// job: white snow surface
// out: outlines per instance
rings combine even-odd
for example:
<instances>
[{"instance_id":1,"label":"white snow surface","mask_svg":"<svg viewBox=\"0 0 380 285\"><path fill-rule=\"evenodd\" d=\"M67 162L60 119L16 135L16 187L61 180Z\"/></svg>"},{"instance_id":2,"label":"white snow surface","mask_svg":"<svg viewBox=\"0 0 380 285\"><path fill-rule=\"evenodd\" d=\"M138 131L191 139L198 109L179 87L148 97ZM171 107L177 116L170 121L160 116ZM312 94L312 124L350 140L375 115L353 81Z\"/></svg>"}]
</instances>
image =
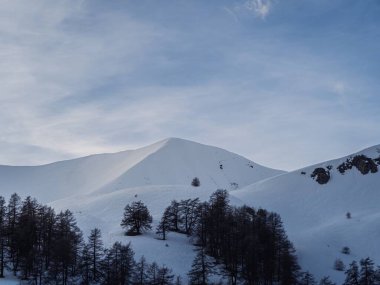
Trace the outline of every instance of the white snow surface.
<instances>
[{"instance_id":1,"label":"white snow surface","mask_svg":"<svg viewBox=\"0 0 380 285\"><path fill-rule=\"evenodd\" d=\"M256 208L260 207L280 213L290 240L294 242L302 269L308 270L318 278L328 275L340 283L344 277L343 273L333 270L333 264L336 258L342 259L346 265L352 260L369 256L380 264L380 248L378 244L380 237L380 173L363 175L355 168L349 170L343 175L335 168L348 157L330 161L288 173L264 167L240 156L221 149L184 140L171 138L164 140L144 148L112 154L102 154L35 167L22 167L0 166L1 195L8 196L15 191L24 197L29 195L44 203L48 203L58 211L68 209L73 211L85 236L95 227L101 228L105 245L110 245L115 241L131 242L137 259L143 255L151 262L156 261L173 269L174 274L183 276L185 281L194 256L192 241L182 234L170 233L167 241L157 240L154 230L164 210L174 198L178 200L199 197L202 201L207 200L214 191L221 188L229 190L231 203L235 205L247 204ZM124 206L139 199L145 203L153 216L153 229L142 236L132 237L125 236L120 226ZM332 164L331 179L326 185L320 185L309 176L316 167L326 167ZM372 158L379 157L380 145L359 152ZM191 182L194 177L198 177L201 183L201 187L191 187ZM349 246L352 254L346 255L339 253L343 246ZM352 219L346 219L346 212L351 212Z\"/></svg>"},{"instance_id":2,"label":"white snow surface","mask_svg":"<svg viewBox=\"0 0 380 285\"><path fill-rule=\"evenodd\" d=\"M170 138L140 149L110 154L96 155L39 166L24 167L20 166L0 166L1 195L8 197L15 192L24 198L28 196L36 197L38 201L51 205L58 211L68 209L73 211L85 236L95 227L101 228L105 245L109 246L116 241L131 242L137 259L143 255L151 262L156 261L173 269L174 274L183 276L185 280L194 256L192 241L182 234L170 233L167 241L158 240L154 232L164 210L173 199L199 198L204 201L217 189L227 189L233 191L258 181L284 173L284 171L267 168L236 154L214 147L176 138ZM153 216L153 230L137 237L126 237L121 229L120 224L125 205L141 199L147 206ZM201 187L192 187L191 183L194 177L199 177ZM237 204L241 202L231 196L231 201Z\"/></svg>"},{"instance_id":3,"label":"white snow surface","mask_svg":"<svg viewBox=\"0 0 380 285\"><path fill-rule=\"evenodd\" d=\"M240 188L269 177L284 173L283 171L271 169L257 164L245 158L222 149L176 138L170 138L140 149L110 154L101 154L39 166L0 166L1 195L8 196L15 192L22 196L29 195L35 197L41 202L47 203L74 195L109 193L127 188L154 185L189 185L194 177L198 177L204 187L215 189L219 188L230 189ZM221 164L224 169L219 169Z\"/></svg>"},{"instance_id":4,"label":"white snow surface","mask_svg":"<svg viewBox=\"0 0 380 285\"><path fill-rule=\"evenodd\" d=\"M81 228L86 235L95 227L99 227L102 231L105 244L110 245L116 241L120 241L124 243L131 242L137 261L143 254L149 262L155 261L161 265L165 265L171 268L176 275L181 275L186 282L187 274L191 267L192 262L195 256L192 245L193 241L185 235L174 233L168 233L167 241L159 240L155 233L155 229L161 217L164 210L170 203L174 199L178 200L198 197L203 201L207 201L214 190L203 186L199 187L162 185L164 186L146 186L129 188L109 193L93 195L89 194L80 198L74 197L65 199L51 203L54 208L58 210L62 210L69 208L73 211ZM125 236L123 231L120 226L121 219L124 207L131 202L140 200L146 205L153 217L152 231L147 231L144 235L135 237ZM242 205L241 201L231 196L231 203Z\"/></svg>"},{"instance_id":5,"label":"white snow surface","mask_svg":"<svg viewBox=\"0 0 380 285\"><path fill-rule=\"evenodd\" d=\"M344 273L333 269L334 261L338 258L342 260L346 266L353 260L359 260L368 256L375 260L375 264L380 264L380 172L363 175L354 167L342 174L335 168L351 156L329 161L308 167L255 183L240 190L234 191L232 195L251 205L280 213L290 240L294 243L303 270L308 270L318 278L329 275L340 284L344 279ZM330 166L334 167L330 170L331 180L326 184L320 185L309 176L316 167L325 167ZM380 146L375 146L356 153L365 155L371 158L376 158L380 156ZM346 245L352 250L350 255L341 254L341 249ZM346 212L351 212L352 219L346 219Z\"/></svg>"}]
</instances>

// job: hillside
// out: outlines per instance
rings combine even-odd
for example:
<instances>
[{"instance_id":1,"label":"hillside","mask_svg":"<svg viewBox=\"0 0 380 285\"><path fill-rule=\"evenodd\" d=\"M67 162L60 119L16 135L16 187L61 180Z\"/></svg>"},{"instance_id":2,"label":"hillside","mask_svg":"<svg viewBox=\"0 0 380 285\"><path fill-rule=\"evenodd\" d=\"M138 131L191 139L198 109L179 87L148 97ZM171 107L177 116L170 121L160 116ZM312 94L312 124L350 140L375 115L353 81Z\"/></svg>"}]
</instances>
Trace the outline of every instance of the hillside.
<instances>
[{"instance_id":1,"label":"hillside","mask_svg":"<svg viewBox=\"0 0 380 285\"><path fill-rule=\"evenodd\" d=\"M375 146L346 157L325 162L288 173L256 183L233 193L234 196L255 207L261 207L277 212L281 215L290 238L295 244L303 270L308 270L320 277L324 275L329 275L342 282L343 273L333 270L333 265L336 258L341 258L347 266L353 259L357 260L369 256L375 260L378 265L380 261L380 251L378 245L380 238L380 189L380 173L377 168L380 146ZM327 183L321 184L317 181L317 177L310 177L316 169L324 169L329 177ZM348 246L351 250L351 254L347 255L340 253L343 246ZM343 171L343 166L352 164L352 160L357 166L348 167ZM346 217L348 211L351 215L351 220ZM371 169L375 162L375 168Z\"/></svg>"},{"instance_id":2,"label":"hillside","mask_svg":"<svg viewBox=\"0 0 380 285\"><path fill-rule=\"evenodd\" d=\"M285 172L264 167L245 158L222 149L172 137L143 148L111 154L101 154L39 166L24 167L20 166L0 166L0 179L2 183L2 196L8 196L15 192L24 197L29 195L44 203L48 203L58 211L68 209L73 211L85 236L95 227L101 228L105 245L110 245L117 240L125 242L131 241L137 257L143 255L151 262L155 261L173 268L175 274L184 276L185 279L194 257L193 246L185 235L171 233L168 241L159 241L153 231L139 237L126 237L120 227L120 221L125 205L133 201L142 200L149 208L154 218L153 229L161 217L164 208L170 204L171 200L199 197L207 201L211 193L220 188L233 191L258 181L284 173ZM190 186L194 177L199 177L200 187ZM238 199L230 198L234 203L241 203Z\"/></svg>"},{"instance_id":3,"label":"hillside","mask_svg":"<svg viewBox=\"0 0 380 285\"><path fill-rule=\"evenodd\" d=\"M97 227L101 229L103 234L103 239L106 245L110 245L116 241L121 241L125 243L131 242L136 254L138 260L143 254L147 260L151 262L156 261L171 267L176 275L182 275L185 279L195 255L194 255L192 243L185 235L170 232L166 241L159 240L155 233L155 229L161 217L164 210L174 198L178 200L198 197L203 201L207 201L212 193L216 189L204 187L181 186L177 185L172 186L166 185L164 186L148 186L124 189L110 193L100 194L95 195L91 194L79 197L73 197L54 202L50 205L59 210L63 210L69 208L73 211L77 219L79 226L87 236L92 228ZM146 233L142 236L125 236L120 224L124 207L134 201L140 201L144 201L153 217L153 230ZM234 204L243 204L241 201L231 196L231 202Z\"/></svg>"},{"instance_id":4,"label":"hillside","mask_svg":"<svg viewBox=\"0 0 380 285\"><path fill-rule=\"evenodd\" d=\"M170 233L167 241L158 240L153 230L140 237L126 237L120 226L124 205L140 199L147 205L153 217L153 229L160 219L164 209L174 199L199 198L204 201L218 188L229 189L231 203L235 205L247 204L256 208L262 207L280 214L290 239L294 242L302 269L311 271L318 278L328 274L336 281L341 282L344 276L342 272L334 271L333 265L336 258L341 258L347 266L353 260L369 256L380 264L380 252L378 246L380 222L380 146L375 146L346 157L325 162L287 173L261 166L245 158L222 149L184 140L171 138L140 149L111 154L102 154L35 167L18 167L4 166L0 167L0 174L5 196L17 191L21 196L31 195L43 202L47 202L58 211L70 208L74 213L86 237L92 228L97 227L102 230L104 242L109 245L116 241L131 242L138 259L142 254L151 262L159 259L159 262L173 268L175 274L186 276L194 256L193 247L190 240L184 235ZM201 183L200 187L191 187L191 182L194 177L199 177ZM350 255L341 254L341 249L346 245L352 250ZM349 211L351 218L346 218Z\"/></svg>"},{"instance_id":5,"label":"hillside","mask_svg":"<svg viewBox=\"0 0 380 285\"><path fill-rule=\"evenodd\" d=\"M342 173L342 165L347 166L357 157L364 155L368 158L375 159L379 157L378 147L373 147L352 155L311 166L265 179L243 188L230 192L231 202L236 205L248 204L257 208L262 207L280 213L290 238L295 244L302 268L313 273L319 278L328 274L335 280L342 281L343 273L334 270L333 265L336 258L342 259L347 266L352 261L368 256L380 263L380 253L377 246L380 234L377 230L380 226L380 195L377 189L380 189L380 172L372 173L369 160L360 160ZM173 234L167 242L169 247L154 239L155 235L151 233L142 238L124 237L119 225L121 213L125 204L135 200L141 200L147 204L153 215L155 225L160 218L164 208L173 199L182 199L196 197L206 200L216 188L205 183L198 188L176 185L132 187L110 192L92 193L79 200L74 198L58 201L52 205L60 210L69 207L75 211L81 226L88 232L93 225L102 225L107 243L117 240L132 241L138 255L142 254L152 261L156 256L160 256L164 263L171 266L179 274L186 274L194 254L186 238ZM330 176L326 184L320 184L319 176L311 177L315 170L322 168ZM351 248L351 255L345 255L339 252L345 245ZM177 259L177 252L181 247L181 263ZM347 211L351 213L351 219L346 218Z\"/></svg>"},{"instance_id":6,"label":"hillside","mask_svg":"<svg viewBox=\"0 0 380 285\"><path fill-rule=\"evenodd\" d=\"M154 185L189 185L194 177L199 177L202 186L214 189L220 188L229 189L235 189L243 187L263 179L283 173L257 164L245 158L222 149L180 139L170 138L139 149L110 154L101 154L39 166L0 166L0 180L2 184L2 195L7 196L15 192L23 196L29 195L35 197L42 202L50 202L75 195L81 195L94 192L107 193L131 187Z\"/></svg>"}]
</instances>

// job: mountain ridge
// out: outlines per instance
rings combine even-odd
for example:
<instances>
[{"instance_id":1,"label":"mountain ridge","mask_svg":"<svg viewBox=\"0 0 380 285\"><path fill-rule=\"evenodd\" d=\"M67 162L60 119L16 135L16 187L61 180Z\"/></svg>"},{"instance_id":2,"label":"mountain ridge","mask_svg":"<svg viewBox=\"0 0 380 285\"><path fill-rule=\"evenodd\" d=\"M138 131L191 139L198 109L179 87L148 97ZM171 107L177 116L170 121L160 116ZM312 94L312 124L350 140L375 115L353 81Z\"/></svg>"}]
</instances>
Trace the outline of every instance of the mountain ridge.
<instances>
[{"instance_id":1,"label":"mountain ridge","mask_svg":"<svg viewBox=\"0 0 380 285\"><path fill-rule=\"evenodd\" d=\"M237 183L239 188L264 178L282 173L283 171L271 169L257 164L245 158L222 149L176 138L169 138L147 146L133 150L128 150L115 153L94 155L37 166L0 166L0 181L2 181L2 192L7 195L17 192L21 195L31 195L43 202L51 202L55 200L65 198L71 195L86 194L96 191L115 191L122 188L156 184L165 185L188 185L195 176L202 176L202 172L208 174L200 182L206 185L226 188L231 187L228 183ZM219 162L227 157L231 160L224 165L230 169L219 169ZM210 172L204 165L214 169ZM191 149L191 154L186 151Z\"/></svg>"},{"instance_id":2,"label":"mountain ridge","mask_svg":"<svg viewBox=\"0 0 380 285\"><path fill-rule=\"evenodd\" d=\"M333 269L334 261L338 258L342 260L346 266L353 261L370 256L376 263L380 263L380 251L377 246L380 236L380 232L373 230L380 228L380 190L380 171L374 172L368 171L365 175L356 167L349 168L342 174L338 167L356 157L366 157L373 160L380 156L379 145L371 147L344 157L316 164L258 182L238 190L232 194L237 198L256 207L261 207L280 214L290 238L294 243L304 270L308 270L319 278L329 274L335 281L343 282L344 274ZM329 172L329 180L321 185L312 175L316 169L322 168ZM348 246L352 250L350 255L342 254L341 251L344 246ZM346 217L349 212L351 218Z\"/></svg>"},{"instance_id":3,"label":"mountain ridge","mask_svg":"<svg viewBox=\"0 0 380 285\"><path fill-rule=\"evenodd\" d=\"M0 180L2 184L2 195L9 195L15 192L22 196L32 196L43 202L47 203L57 211L68 209L74 212L79 225L87 236L92 228L98 227L102 230L105 243L110 244L116 241L131 242L137 256L143 255L152 263L158 255L163 263L172 268L176 274L186 275L194 257L193 247L187 237L170 232L168 241L163 242L156 239L153 230L139 237L126 237L120 227L121 215L126 204L140 200L147 205L153 216L153 229L157 224L165 208L174 200L199 198L205 202L217 188L229 189L231 204L240 206L246 204L255 208L263 208L280 214L290 239L295 245L303 270L308 270L319 278L325 275L330 275L334 281L342 282L343 273L333 270L334 259L340 258L347 266L353 259L358 260L368 255L378 263L380 262L380 252L377 246L380 234L376 229L380 228L380 188L380 173L377 169L380 164L376 159L380 156L380 144L346 156L312 165L289 172L267 168L241 156L223 149L177 138L168 138L142 148L109 154L100 154L38 166L0 166ZM317 168L323 168L328 174L328 182L321 184L312 175ZM369 159L377 163L376 170L365 172ZM191 180L197 176L202 184L198 187L191 186ZM351 247L351 255L342 254L341 249L345 246ZM353 165L352 160L357 156L362 157L358 164ZM345 172L341 172L339 166L346 162ZM181 262L174 256L181 250ZM349 211L352 219L346 218Z\"/></svg>"}]
</instances>

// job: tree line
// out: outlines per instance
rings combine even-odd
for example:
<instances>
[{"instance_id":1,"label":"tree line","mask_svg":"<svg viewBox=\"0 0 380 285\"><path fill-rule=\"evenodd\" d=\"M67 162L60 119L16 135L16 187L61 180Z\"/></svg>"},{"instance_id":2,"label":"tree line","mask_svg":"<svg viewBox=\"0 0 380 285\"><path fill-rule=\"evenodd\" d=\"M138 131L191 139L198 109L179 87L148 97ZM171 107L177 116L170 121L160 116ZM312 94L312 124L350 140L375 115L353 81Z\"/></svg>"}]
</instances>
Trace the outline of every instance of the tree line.
<instances>
[{"instance_id":1,"label":"tree line","mask_svg":"<svg viewBox=\"0 0 380 285\"><path fill-rule=\"evenodd\" d=\"M196 247L196 256L189 274L190 284L210 284L209 276L214 275L222 275L228 279L229 284L235 285L239 283L250 284L296 284L299 276L299 267L293 245L288 239L279 215L262 209L256 210L248 206L236 207L229 205L229 199L227 190L217 190L211 196L208 202L202 202L197 198L178 201L174 200L165 210L155 232L164 240L167 239L170 232L176 232L186 234L194 240ZM126 230L126 234L131 235L141 234L141 228L151 229L151 217L147 208L141 201L126 206L123 220L121 224Z\"/></svg>"},{"instance_id":2,"label":"tree line","mask_svg":"<svg viewBox=\"0 0 380 285\"><path fill-rule=\"evenodd\" d=\"M93 229L88 237L84 238L76 223L73 213L68 210L56 213L52 208L38 203L35 199L28 197L22 201L18 194L13 194L7 203L0 195L0 277L4 277L5 272L10 272L29 283L37 285L48 284L66 285L73 284L125 285L129 284L166 285L181 284L181 278L173 274L170 268L159 266L156 262L148 263L144 257L136 262L131 245L117 242L108 248L104 246L99 228ZM300 271L293 245L288 239L279 215L262 209L256 209L247 206L235 207L229 204L228 191L219 189L211 195L209 201L203 203L197 198L178 201L174 200L164 211L156 229L159 238L165 240L171 232L186 234L194 244L196 253L191 269L188 274L190 284L213 284L210 277L221 276L231 285L240 284L284 284L314 285L316 281L310 273ZM151 229L152 218L148 209L140 200L126 205L121 224L128 235L137 235ZM344 285L380 285L380 269L374 267L373 261L368 258L351 264L347 270ZM318 283L322 285L334 285L327 276Z\"/></svg>"},{"instance_id":3,"label":"tree line","mask_svg":"<svg viewBox=\"0 0 380 285\"><path fill-rule=\"evenodd\" d=\"M178 202L174 200L165 210L156 231L164 240L168 232L173 231L183 233L194 237L196 248L196 256L189 274L190 284L209 284L209 276L216 273L215 268L229 280L229 284L235 285L239 283L250 284L296 284L299 268L293 246L286 236L280 216L262 209L256 210L248 206L236 207L229 205L229 199L227 190L218 190L211 195L208 202L201 203L198 199L192 199L182 200Z\"/></svg>"},{"instance_id":4,"label":"tree line","mask_svg":"<svg viewBox=\"0 0 380 285\"><path fill-rule=\"evenodd\" d=\"M380 285L380 266L375 267L373 260L368 257L364 259L361 259L359 263L355 261L349 264L348 268L345 272L345 280L343 285Z\"/></svg>"},{"instance_id":5,"label":"tree line","mask_svg":"<svg viewBox=\"0 0 380 285\"><path fill-rule=\"evenodd\" d=\"M135 261L134 254L130 244L115 243L109 248L104 247L100 230L96 228L92 230L86 241L78 227L73 213L68 210L56 214L52 208L38 203L35 199L28 197L22 201L18 194L13 194L7 204L4 197L0 196L0 278L4 277L5 273L9 271L27 283L36 285L49 284L63 285L74 284L84 284L117 285L136 284L163 285L180 284L180 279L175 277L170 269L165 266L160 266L156 263L148 263L143 256L139 261Z\"/></svg>"},{"instance_id":6,"label":"tree line","mask_svg":"<svg viewBox=\"0 0 380 285\"><path fill-rule=\"evenodd\" d=\"M368 257L360 260L361 262L353 261L349 264L348 269L344 272L345 278L343 285L380 285L380 266L375 267L373 260ZM305 272L300 275L299 282L300 285L336 285L336 283L332 282L329 277L323 277L318 283L315 279L313 275L308 272Z\"/></svg>"},{"instance_id":7,"label":"tree line","mask_svg":"<svg viewBox=\"0 0 380 285\"><path fill-rule=\"evenodd\" d=\"M266 284L335 285L328 276L323 277L318 283L310 272L302 272L298 264L294 247L287 237L281 219L278 214L261 209L257 210L249 206L235 207L229 205L228 192L224 190L218 190L212 194L208 202L202 202L198 199L173 200L169 206L165 209L155 231L161 240L166 240L171 232L186 234L194 241L196 254L192 267L188 274L190 284L200 285L211 284L210 277L217 275L227 278L229 284ZM372 260L368 258L360 260L359 266L354 260L345 272L346 277L343 285L380 285L380 267L375 268ZM122 225L126 230L126 234L136 235L141 234L143 230L151 229L152 220L148 209L142 202L138 201L126 206ZM142 225L138 230L135 224ZM136 223L135 218L142 220Z\"/></svg>"}]
</instances>

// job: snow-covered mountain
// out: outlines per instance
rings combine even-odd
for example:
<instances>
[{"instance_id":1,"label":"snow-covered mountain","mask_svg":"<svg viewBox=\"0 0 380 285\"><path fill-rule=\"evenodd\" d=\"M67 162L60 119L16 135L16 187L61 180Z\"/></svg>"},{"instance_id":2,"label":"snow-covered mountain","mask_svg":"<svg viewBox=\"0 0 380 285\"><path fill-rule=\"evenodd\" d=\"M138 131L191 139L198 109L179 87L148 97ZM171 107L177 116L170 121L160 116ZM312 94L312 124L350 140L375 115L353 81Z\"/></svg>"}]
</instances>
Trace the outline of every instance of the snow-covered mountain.
<instances>
[{"instance_id":1,"label":"snow-covered mountain","mask_svg":"<svg viewBox=\"0 0 380 285\"><path fill-rule=\"evenodd\" d=\"M161 217L163 211L174 198L178 200L198 197L202 200L208 200L211 193L218 189L226 189L234 191L258 181L285 173L284 171L272 169L259 165L243 157L219 148L175 138L170 138L140 149L110 154L101 154L39 166L26 167L16 166L0 166L1 195L8 197L15 192L24 197L28 195L37 198L40 202L49 203L58 211L68 209L73 211L80 227L86 236L95 227L101 228L106 246L117 241L131 242L137 258L143 254L150 262L157 261L172 268L175 274L186 277L194 257L193 246L185 235L171 233L167 241L158 240L153 231L138 237L126 237L119 226L125 205L133 201L142 200L148 207L156 224ZM200 180L200 187L194 187L190 184L195 176ZM233 202L240 203L238 199L230 198Z\"/></svg>"},{"instance_id":2,"label":"snow-covered mountain","mask_svg":"<svg viewBox=\"0 0 380 285\"><path fill-rule=\"evenodd\" d=\"M262 207L279 213L283 220L290 239L295 243L300 262L304 270L308 270L318 276L329 275L338 281L342 281L344 277L343 272L339 272L333 269L334 262L338 257L347 265L353 260L357 260L369 256L375 260L378 265L380 261L380 173L380 146L374 146L352 155L318 164L255 183L233 193L234 197L256 207ZM342 254L341 251L344 246L348 246L352 250L350 255ZM351 218L347 219L347 213L351 214Z\"/></svg>"},{"instance_id":3,"label":"snow-covered mountain","mask_svg":"<svg viewBox=\"0 0 380 285\"><path fill-rule=\"evenodd\" d=\"M138 258L143 254L150 262L159 258L159 262L173 268L175 274L186 276L194 256L193 248L188 238L183 235L170 233L167 241L157 240L154 231L135 237L128 237L123 234L120 224L124 206L133 201L142 200L148 207L153 217L153 229L158 222L165 207L174 199L199 198L206 201L217 188L229 189L231 203L237 205L247 204L256 208L262 207L279 213L283 219L288 235L295 245L301 266L318 276L329 275L336 281L341 282L344 273L333 270L333 264L336 258L342 259L346 265L352 260L369 256L380 264L380 249L377 244L380 239L380 170L380 145L343 158L321 163L288 173L264 167L240 156L218 148L180 139L167 139L140 149L112 154L102 154L40 166L28 167L0 166L1 195L8 196L15 191L23 196L30 195L43 202L48 203L58 210L70 208L74 213L86 236L92 228L99 227L102 231L105 243L109 245L115 241L131 242ZM201 183L200 187L191 187L191 182L194 177L198 177ZM351 249L351 255L345 255L340 252L345 245ZM352 215L349 220L346 216L348 212Z\"/></svg>"},{"instance_id":4,"label":"snow-covered mountain","mask_svg":"<svg viewBox=\"0 0 380 285\"><path fill-rule=\"evenodd\" d=\"M202 186L209 188L237 189L269 177L284 173L281 171L267 168L240 156L219 148L204 145L182 139L170 138L139 149L110 154L101 154L39 166L0 166L1 193L6 196L16 192L23 196L28 195L35 197L42 202L50 202L75 195L80 195L92 193L108 193L127 188L154 185L190 185L193 178L198 176Z\"/></svg>"}]
</instances>

